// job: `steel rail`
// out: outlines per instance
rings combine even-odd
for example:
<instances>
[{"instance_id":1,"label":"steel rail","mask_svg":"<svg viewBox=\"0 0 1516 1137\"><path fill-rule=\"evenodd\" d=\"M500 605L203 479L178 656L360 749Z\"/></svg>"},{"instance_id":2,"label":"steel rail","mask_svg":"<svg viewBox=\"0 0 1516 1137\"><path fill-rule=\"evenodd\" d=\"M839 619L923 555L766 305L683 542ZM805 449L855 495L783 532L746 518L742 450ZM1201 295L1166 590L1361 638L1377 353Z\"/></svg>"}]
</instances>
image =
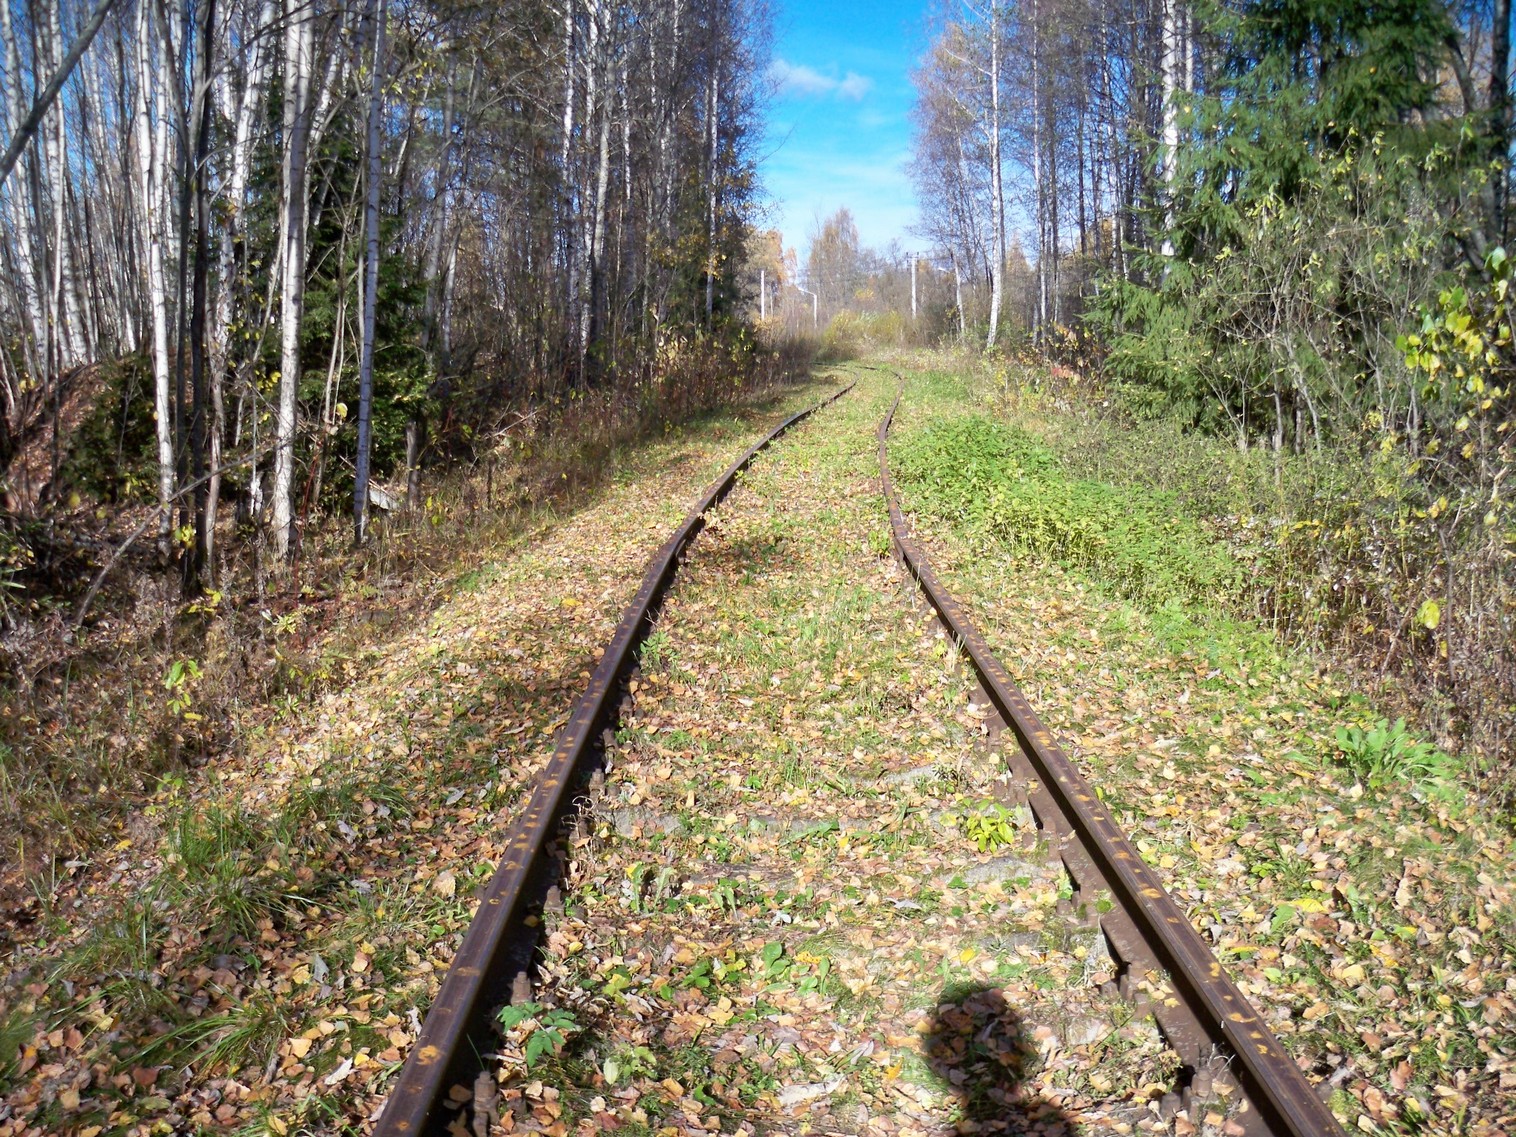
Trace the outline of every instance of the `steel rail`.
<instances>
[{"instance_id":1,"label":"steel rail","mask_svg":"<svg viewBox=\"0 0 1516 1137\"><path fill-rule=\"evenodd\" d=\"M375 1137L405 1137L445 1133L458 1112L444 1108L456 1086L466 1092L450 1099L457 1108L473 1096L473 1080L482 1068L490 1037L492 1012L522 992L520 978L531 971L542 907L562 868L554 847L587 779L602 757L602 734L614 721L626 680L637 665L637 653L678 570L681 555L704 526L706 513L722 502L757 455L789 429L853 389L851 383L819 403L786 419L733 463L707 490L679 527L652 558L636 596L625 612L561 734L524 811L517 819L503 857L488 885L416 1040L376 1122Z\"/></svg>"},{"instance_id":2,"label":"steel rail","mask_svg":"<svg viewBox=\"0 0 1516 1137\"><path fill-rule=\"evenodd\" d=\"M940 622L966 654L985 697L1021 746L1007 749L1007 758L1023 780L1023 793L1082 896L1090 899L1104 889L1116 904L1097 919L1115 957L1127 966L1120 989L1146 1005L1185 1065L1187 1100L1203 1100L1215 1086L1234 1081L1244 1099L1234 1117L1247 1133L1277 1137L1344 1137L1336 1120L1166 890L1156 872L1142 860L1069 756L1060 748L967 615L943 585L908 528L888 471L887 438L905 386L877 430L880 475L897 555L921 589ZM1144 999L1144 983L1173 988Z\"/></svg>"}]
</instances>

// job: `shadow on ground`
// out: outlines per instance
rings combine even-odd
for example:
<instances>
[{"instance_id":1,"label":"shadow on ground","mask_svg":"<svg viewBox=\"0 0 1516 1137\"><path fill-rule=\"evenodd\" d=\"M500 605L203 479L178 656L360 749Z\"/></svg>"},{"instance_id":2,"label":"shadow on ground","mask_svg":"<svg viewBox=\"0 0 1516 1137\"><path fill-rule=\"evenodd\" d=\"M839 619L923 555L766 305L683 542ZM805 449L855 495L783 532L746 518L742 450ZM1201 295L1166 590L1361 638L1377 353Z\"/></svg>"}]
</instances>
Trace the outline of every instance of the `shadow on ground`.
<instances>
[{"instance_id":1,"label":"shadow on ground","mask_svg":"<svg viewBox=\"0 0 1516 1137\"><path fill-rule=\"evenodd\" d=\"M960 1102L963 1121L976 1123L973 1132L1049 1137L1072 1137L1076 1131L1071 1121L1057 1106L1027 1093L1026 1085L1037 1066L1037 1054L1018 1013L1006 1002L1003 992L990 986L951 985L942 991L925 1040L925 1054L929 1068Z\"/></svg>"}]
</instances>

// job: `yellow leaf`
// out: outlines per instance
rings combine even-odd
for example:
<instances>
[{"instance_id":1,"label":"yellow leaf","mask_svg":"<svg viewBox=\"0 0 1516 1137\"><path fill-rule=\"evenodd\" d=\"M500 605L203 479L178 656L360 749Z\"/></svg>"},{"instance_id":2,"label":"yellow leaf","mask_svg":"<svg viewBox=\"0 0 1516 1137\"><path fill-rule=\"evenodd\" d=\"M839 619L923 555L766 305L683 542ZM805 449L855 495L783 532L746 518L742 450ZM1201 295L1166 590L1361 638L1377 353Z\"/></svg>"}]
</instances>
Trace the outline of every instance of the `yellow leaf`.
<instances>
[{"instance_id":1,"label":"yellow leaf","mask_svg":"<svg viewBox=\"0 0 1516 1137\"><path fill-rule=\"evenodd\" d=\"M290 1040L288 1045L291 1055L298 1059L303 1059L310 1052L312 1045L312 1040L302 1037L297 1037Z\"/></svg>"},{"instance_id":2,"label":"yellow leaf","mask_svg":"<svg viewBox=\"0 0 1516 1137\"><path fill-rule=\"evenodd\" d=\"M1433 630L1437 628L1440 622L1440 605L1434 600L1428 599L1421 604L1416 617L1417 622L1429 630Z\"/></svg>"}]
</instances>

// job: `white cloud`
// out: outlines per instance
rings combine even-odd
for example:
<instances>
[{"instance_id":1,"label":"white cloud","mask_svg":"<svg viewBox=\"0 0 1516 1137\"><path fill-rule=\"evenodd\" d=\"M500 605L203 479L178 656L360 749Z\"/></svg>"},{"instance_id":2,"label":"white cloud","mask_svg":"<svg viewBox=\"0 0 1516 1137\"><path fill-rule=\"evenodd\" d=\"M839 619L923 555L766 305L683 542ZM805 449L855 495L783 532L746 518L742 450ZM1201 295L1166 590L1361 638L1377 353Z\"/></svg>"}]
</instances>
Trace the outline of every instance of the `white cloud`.
<instances>
[{"instance_id":1,"label":"white cloud","mask_svg":"<svg viewBox=\"0 0 1516 1137\"><path fill-rule=\"evenodd\" d=\"M848 72L844 78L837 86L837 92L839 96L856 102L861 100L873 86L873 81L867 77L861 76L853 72Z\"/></svg>"},{"instance_id":2,"label":"white cloud","mask_svg":"<svg viewBox=\"0 0 1516 1137\"><path fill-rule=\"evenodd\" d=\"M777 58L770 66L770 74L784 94L806 97L816 97L832 95L855 102L861 101L874 85L872 79L850 71L840 79L802 64L793 64Z\"/></svg>"}]
</instances>

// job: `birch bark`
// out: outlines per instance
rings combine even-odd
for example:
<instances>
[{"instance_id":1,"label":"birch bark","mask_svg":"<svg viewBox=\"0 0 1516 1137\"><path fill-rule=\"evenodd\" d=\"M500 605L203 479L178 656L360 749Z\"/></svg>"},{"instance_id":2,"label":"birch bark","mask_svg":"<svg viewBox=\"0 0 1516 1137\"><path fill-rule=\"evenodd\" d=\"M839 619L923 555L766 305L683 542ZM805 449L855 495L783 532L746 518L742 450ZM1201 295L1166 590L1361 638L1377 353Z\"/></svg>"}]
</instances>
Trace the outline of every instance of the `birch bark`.
<instances>
[{"instance_id":1,"label":"birch bark","mask_svg":"<svg viewBox=\"0 0 1516 1137\"><path fill-rule=\"evenodd\" d=\"M170 400L171 383L168 332L168 300L163 244L166 217L163 208L163 162L167 144L167 124L161 80L155 81L153 12L148 4L138 4L135 27L138 76L136 118L136 143L143 243L146 250L146 286L150 316L159 507L158 544L160 558L168 558L172 518L171 505L176 485Z\"/></svg>"},{"instance_id":2,"label":"birch bark","mask_svg":"<svg viewBox=\"0 0 1516 1137\"><path fill-rule=\"evenodd\" d=\"M1162 147L1160 162L1165 235L1161 247L1162 256L1171 257L1175 251L1171 237L1167 235L1172 229L1173 215L1172 208L1175 161L1178 149L1178 92L1184 87L1181 72L1181 14L1179 0L1164 0L1162 11L1161 50L1162 124Z\"/></svg>"},{"instance_id":3,"label":"birch bark","mask_svg":"<svg viewBox=\"0 0 1516 1137\"><path fill-rule=\"evenodd\" d=\"M80 338L83 325L74 270L76 225L72 224L68 209L70 178L67 166L68 144L68 117L60 100L53 118L53 130L49 134L48 164L52 198L55 260L52 283L52 306L58 349L58 364L60 372L73 368L83 361L86 352ZM50 63L54 74L63 73L64 58L61 4L51 3L47 5L49 15L48 40Z\"/></svg>"},{"instance_id":4,"label":"birch bark","mask_svg":"<svg viewBox=\"0 0 1516 1137\"><path fill-rule=\"evenodd\" d=\"M301 339L304 310L308 176L307 147L310 123L310 94L314 30L313 17L306 0L285 0L285 61L283 118L285 153L282 171L283 214L282 219L281 364L274 446L274 471L271 506L273 546L280 557L290 554L293 525L293 493Z\"/></svg>"},{"instance_id":5,"label":"birch bark","mask_svg":"<svg viewBox=\"0 0 1516 1137\"><path fill-rule=\"evenodd\" d=\"M43 349L47 335L47 322L39 280L39 266L37 256L38 235L34 228L35 202L28 209L28 199L33 182L29 175L35 157L19 153L17 160L25 164L23 174L5 197L8 224L15 238L16 274L20 279L21 301L29 326L31 342L35 349ZM6 64L6 106L8 133L14 137L21 132L27 113L21 78L22 72L17 37L10 3L2 3L0 7L0 38L4 39Z\"/></svg>"}]
</instances>

